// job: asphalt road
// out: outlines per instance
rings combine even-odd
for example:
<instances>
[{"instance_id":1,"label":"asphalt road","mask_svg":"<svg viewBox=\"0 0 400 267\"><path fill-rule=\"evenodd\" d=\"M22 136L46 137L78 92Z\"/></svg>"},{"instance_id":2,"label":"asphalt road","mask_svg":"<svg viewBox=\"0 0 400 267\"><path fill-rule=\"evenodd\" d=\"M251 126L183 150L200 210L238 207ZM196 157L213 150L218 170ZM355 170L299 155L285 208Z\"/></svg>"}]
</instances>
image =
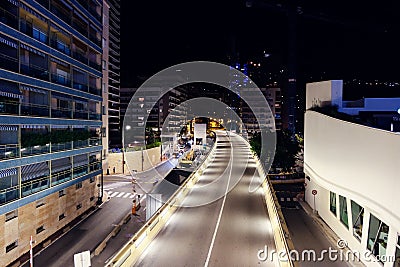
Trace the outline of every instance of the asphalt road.
<instances>
[{"instance_id":1,"label":"asphalt road","mask_svg":"<svg viewBox=\"0 0 400 267\"><path fill-rule=\"evenodd\" d=\"M95 213L88 217L48 247L34 257L34 266L56 267L63 266L74 266L73 258L75 254L88 250L93 251L96 247L128 213L132 207L132 200L135 196L133 195L131 177L124 175L111 175L104 178L104 190L113 193L119 193L112 197L98 209ZM161 180L177 163L177 159L172 159L156 167L156 170L151 170L146 172L138 173L138 177L144 178L148 177ZM146 190L150 190L155 184L152 183L147 185ZM137 194L143 195L143 192L137 187ZM29 266L29 263L26 263L22 266ZM122 240L121 246L125 243Z\"/></svg>"},{"instance_id":2,"label":"asphalt road","mask_svg":"<svg viewBox=\"0 0 400 267\"><path fill-rule=\"evenodd\" d=\"M252 194L248 191L250 180L256 171L254 161L250 156L250 152L244 141L234 134L227 138L224 133L218 132L217 151L215 157L197 183L184 200L183 207L179 208L171 217L169 221L156 238L147 248L135 266L274 266L278 266L277 261L260 261L257 256L258 251L266 246L270 249L275 249L271 225L262 197L261 189Z\"/></svg>"}]
</instances>

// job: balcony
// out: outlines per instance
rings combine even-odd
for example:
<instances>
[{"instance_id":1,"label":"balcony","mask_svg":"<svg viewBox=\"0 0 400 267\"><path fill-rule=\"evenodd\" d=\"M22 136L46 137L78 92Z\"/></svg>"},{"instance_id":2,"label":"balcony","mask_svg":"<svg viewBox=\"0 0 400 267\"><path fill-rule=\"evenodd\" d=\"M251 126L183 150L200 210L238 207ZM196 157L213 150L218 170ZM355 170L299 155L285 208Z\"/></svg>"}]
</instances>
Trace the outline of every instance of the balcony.
<instances>
[{"instance_id":1,"label":"balcony","mask_svg":"<svg viewBox=\"0 0 400 267\"><path fill-rule=\"evenodd\" d=\"M93 137L89 139L89 146L97 146L102 145L102 138L97 137Z\"/></svg>"},{"instance_id":2,"label":"balcony","mask_svg":"<svg viewBox=\"0 0 400 267\"><path fill-rule=\"evenodd\" d=\"M69 150L72 150L72 141L68 142L58 143L51 144L51 151L54 152Z\"/></svg>"},{"instance_id":3,"label":"balcony","mask_svg":"<svg viewBox=\"0 0 400 267\"><path fill-rule=\"evenodd\" d=\"M29 22L24 19L20 19L20 31L33 38L43 43L48 44L48 37L47 33L40 29L30 22Z\"/></svg>"},{"instance_id":4,"label":"balcony","mask_svg":"<svg viewBox=\"0 0 400 267\"><path fill-rule=\"evenodd\" d=\"M100 63L94 62L90 60L89 61L89 66L99 71L100 71L102 70L101 65Z\"/></svg>"},{"instance_id":5,"label":"balcony","mask_svg":"<svg viewBox=\"0 0 400 267\"><path fill-rule=\"evenodd\" d=\"M65 86L71 87L71 80L69 76L65 76L57 73L51 73L51 82Z\"/></svg>"},{"instance_id":6,"label":"balcony","mask_svg":"<svg viewBox=\"0 0 400 267\"><path fill-rule=\"evenodd\" d=\"M21 103L21 115L26 116L32 116L49 117L50 113L50 107L46 105L40 105L29 103Z\"/></svg>"},{"instance_id":7,"label":"balcony","mask_svg":"<svg viewBox=\"0 0 400 267\"><path fill-rule=\"evenodd\" d=\"M18 29L18 20L17 16L8 11L1 7L0 8L0 22L1 22L15 29Z\"/></svg>"},{"instance_id":8,"label":"balcony","mask_svg":"<svg viewBox=\"0 0 400 267\"><path fill-rule=\"evenodd\" d=\"M56 4L55 1L52 1L52 3L50 7L50 11L55 15L68 24L71 25L71 23L72 15L70 11L62 7L61 4Z\"/></svg>"},{"instance_id":9,"label":"balcony","mask_svg":"<svg viewBox=\"0 0 400 267\"><path fill-rule=\"evenodd\" d=\"M73 141L73 147L74 149L81 148L89 146L89 139L85 139L87 140L79 140Z\"/></svg>"},{"instance_id":10,"label":"balcony","mask_svg":"<svg viewBox=\"0 0 400 267\"><path fill-rule=\"evenodd\" d=\"M100 170L102 166L101 165L101 161L96 161L89 164L90 173L91 172L93 172L97 170Z\"/></svg>"},{"instance_id":11,"label":"balcony","mask_svg":"<svg viewBox=\"0 0 400 267\"><path fill-rule=\"evenodd\" d=\"M19 198L19 186L14 186L9 188L3 189L0 190L0 205L7 203Z\"/></svg>"},{"instance_id":12,"label":"balcony","mask_svg":"<svg viewBox=\"0 0 400 267\"><path fill-rule=\"evenodd\" d=\"M86 92L88 91L88 86L87 84L83 82L73 81L73 88L81 91Z\"/></svg>"},{"instance_id":13,"label":"balcony","mask_svg":"<svg viewBox=\"0 0 400 267\"><path fill-rule=\"evenodd\" d=\"M23 64L21 62L21 68L20 70L21 74L27 75L32 77L47 81L49 81L49 74L48 70L42 67L36 65L30 64L29 65Z\"/></svg>"},{"instance_id":14,"label":"balcony","mask_svg":"<svg viewBox=\"0 0 400 267\"><path fill-rule=\"evenodd\" d=\"M0 102L0 114L4 114L17 115L19 114L19 103L17 102Z\"/></svg>"}]
</instances>

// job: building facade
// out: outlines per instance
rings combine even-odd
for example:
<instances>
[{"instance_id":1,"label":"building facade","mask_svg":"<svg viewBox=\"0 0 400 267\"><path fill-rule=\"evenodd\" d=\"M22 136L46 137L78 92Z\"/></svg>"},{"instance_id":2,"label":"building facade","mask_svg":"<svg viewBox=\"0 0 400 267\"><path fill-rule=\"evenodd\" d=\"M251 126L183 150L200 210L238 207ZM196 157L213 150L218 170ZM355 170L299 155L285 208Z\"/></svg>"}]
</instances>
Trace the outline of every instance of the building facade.
<instances>
[{"instance_id":1,"label":"building facade","mask_svg":"<svg viewBox=\"0 0 400 267\"><path fill-rule=\"evenodd\" d=\"M31 235L35 243L35 250L47 246L55 237L78 218L92 209L102 194L97 186L101 177L102 143L101 133L102 121L101 111L102 103L102 17L103 3L97 0L73 0L69 1L59 0L1 0L0 11L0 237L0 265L4 266L26 260L29 251Z\"/></svg>"},{"instance_id":2,"label":"building facade","mask_svg":"<svg viewBox=\"0 0 400 267\"><path fill-rule=\"evenodd\" d=\"M120 125L120 13L121 9L120 4L120 0L106 0L109 7L108 34L108 38L102 40L107 43L109 49L108 54L108 60L106 67L108 74L107 80L108 84L105 88L108 88L108 108L107 106L108 114L108 132L109 148L122 147L122 134Z\"/></svg>"},{"instance_id":3,"label":"building facade","mask_svg":"<svg viewBox=\"0 0 400 267\"><path fill-rule=\"evenodd\" d=\"M388 101L377 99L374 105L365 105L361 108L358 102L351 103L342 101L342 81L326 81L315 83L307 84L304 142L304 171L306 175L306 182L305 199L309 204L338 236L346 242L350 250L354 252L366 266L373 266L396 267L400 266L400 209L397 199L400 182L398 178L398 151L400 151L400 136L396 133L370 125L355 121L349 116L364 111L376 112L384 110L394 116L398 109L399 99ZM319 111L332 105L336 106L341 114L335 111L336 117ZM386 105L378 104L386 101Z\"/></svg>"}]
</instances>

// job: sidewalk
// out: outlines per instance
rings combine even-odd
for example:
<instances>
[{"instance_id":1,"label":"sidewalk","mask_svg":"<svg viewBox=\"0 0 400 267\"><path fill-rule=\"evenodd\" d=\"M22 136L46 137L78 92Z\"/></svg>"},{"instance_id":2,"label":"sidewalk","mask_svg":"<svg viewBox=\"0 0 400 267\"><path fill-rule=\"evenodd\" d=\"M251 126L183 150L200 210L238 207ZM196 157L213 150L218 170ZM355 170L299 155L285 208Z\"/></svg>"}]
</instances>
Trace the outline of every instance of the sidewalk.
<instances>
[{"instance_id":1,"label":"sidewalk","mask_svg":"<svg viewBox=\"0 0 400 267\"><path fill-rule=\"evenodd\" d=\"M320 231L324 234L327 240L331 243L333 247L337 247L337 241L341 239L340 238L323 220L319 215L315 213L309 205L309 204L301 200L298 201L298 202L309 217L313 218L312 219L318 227ZM365 265L360 261L349 261L348 264L353 267L365 267ZM345 248L342 252L346 253L351 250L349 248Z\"/></svg>"}]
</instances>

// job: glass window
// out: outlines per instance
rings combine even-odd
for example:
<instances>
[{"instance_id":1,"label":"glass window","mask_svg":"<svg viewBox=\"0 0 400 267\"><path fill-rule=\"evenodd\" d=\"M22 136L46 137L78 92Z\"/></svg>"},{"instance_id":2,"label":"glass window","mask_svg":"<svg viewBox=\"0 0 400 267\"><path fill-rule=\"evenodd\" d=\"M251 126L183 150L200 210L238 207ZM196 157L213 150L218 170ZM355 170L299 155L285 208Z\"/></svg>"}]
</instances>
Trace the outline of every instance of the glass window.
<instances>
[{"instance_id":1,"label":"glass window","mask_svg":"<svg viewBox=\"0 0 400 267\"><path fill-rule=\"evenodd\" d=\"M363 220L364 212L364 208L357 204L356 202L352 201L351 202L352 219L353 225L353 235L360 241L361 241L362 233Z\"/></svg>"},{"instance_id":2,"label":"glass window","mask_svg":"<svg viewBox=\"0 0 400 267\"><path fill-rule=\"evenodd\" d=\"M336 217L336 194L332 192L330 192L330 211L335 214Z\"/></svg>"},{"instance_id":3,"label":"glass window","mask_svg":"<svg viewBox=\"0 0 400 267\"><path fill-rule=\"evenodd\" d=\"M384 258L386 254L386 250L388 237L389 227L373 215L371 214L369 225L368 238L367 248L372 252L372 254L379 257L378 259Z\"/></svg>"},{"instance_id":4,"label":"glass window","mask_svg":"<svg viewBox=\"0 0 400 267\"><path fill-rule=\"evenodd\" d=\"M345 197L341 196L339 196L339 200L340 216L340 220L348 229L348 219L347 206L347 202Z\"/></svg>"}]
</instances>

